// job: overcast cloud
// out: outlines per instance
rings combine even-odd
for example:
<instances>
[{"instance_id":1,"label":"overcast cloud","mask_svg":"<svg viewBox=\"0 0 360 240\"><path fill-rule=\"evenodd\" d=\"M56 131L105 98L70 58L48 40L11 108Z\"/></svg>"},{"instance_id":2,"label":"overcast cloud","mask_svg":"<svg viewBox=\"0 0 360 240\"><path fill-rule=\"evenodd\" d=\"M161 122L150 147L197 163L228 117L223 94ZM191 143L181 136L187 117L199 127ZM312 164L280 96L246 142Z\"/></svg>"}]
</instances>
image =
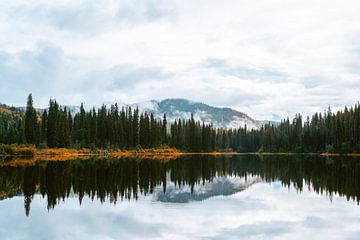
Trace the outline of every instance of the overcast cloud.
<instances>
[{"instance_id":1,"label":"overcast cloud","mask_svg":"<svg viewBox=\"0 0 360 240\"><path fill-rule=\"evenodd\" d=\"M33 92L36 106L45 107L50 97L56 98L61 104L74 105L84 102L88 105L96 105L106 102L119 101L129 103L168 98L186 98L218 106L232 107L259 119L276 119L297 113L310 114L316 111L323 111L329 104L336 109L345 105L353 105L359 101L360 91L360 2L355 0L343 1L326 0L296 1L266 0L248 1L236 0L216 1L208 0L188 1L128 0L84 1L6 0L0 2L0 102L17 105L24 105L28 93Z\"/></svg>"}]
</instances>

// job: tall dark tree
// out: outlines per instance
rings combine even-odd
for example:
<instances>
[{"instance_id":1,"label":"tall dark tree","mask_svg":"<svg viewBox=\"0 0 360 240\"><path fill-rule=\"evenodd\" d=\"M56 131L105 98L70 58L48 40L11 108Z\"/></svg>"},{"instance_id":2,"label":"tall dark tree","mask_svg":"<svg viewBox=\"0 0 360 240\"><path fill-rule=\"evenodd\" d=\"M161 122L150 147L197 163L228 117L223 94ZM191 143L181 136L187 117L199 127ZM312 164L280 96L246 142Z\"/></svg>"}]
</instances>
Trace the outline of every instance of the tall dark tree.
<instances>
[{"instance_id":1,"label":"tall dark tree","mask_svg":"<svg viewBox=\"0 0 360 240\"><path fill-rule=\"evenodd\" d=\"M47 133L47 143L48 147L54 148L59 146L59 110L60 112L58 103L54 100L51 99L49 103L49 110L48 117L46 135Z\"/></svg>"},{"instance_id":2,"label":"tall dark tree","mask_svg":"<svg viewBox=\"0 0 360 240\"><path fill-rule=\"evenodd\" d=\"M28 96L26 108L25 119L25 132L26 142L32 144L36 144L38 139L37 138L37 130L38 126L37 121L37 114L35 109L33 106L33 99L32 94L29 94Z\"/></svg>"},{"instance_id":3,"label":"tall dark tree","mask_svg":"<svg viewBox=\"0 0 360 240\"><path fill-rule=\"evenodd\" d=\"M168 144L168 139L167 124L166 114L164 112L163 119L161 132L162 136L162 141L164 144Z\"/></svg>"},{"instance_id":4,"label":"tall dark tree","mask_svg":"<svg viewBox=\"0 0 360 240\"><path fill-rule=\"evenodd\" d=\"M45 110L42 115L41 122L40 140L41 143L46 143L47 141L47 125L48 117L47 110Z\"/></svg>"}]
</instances>

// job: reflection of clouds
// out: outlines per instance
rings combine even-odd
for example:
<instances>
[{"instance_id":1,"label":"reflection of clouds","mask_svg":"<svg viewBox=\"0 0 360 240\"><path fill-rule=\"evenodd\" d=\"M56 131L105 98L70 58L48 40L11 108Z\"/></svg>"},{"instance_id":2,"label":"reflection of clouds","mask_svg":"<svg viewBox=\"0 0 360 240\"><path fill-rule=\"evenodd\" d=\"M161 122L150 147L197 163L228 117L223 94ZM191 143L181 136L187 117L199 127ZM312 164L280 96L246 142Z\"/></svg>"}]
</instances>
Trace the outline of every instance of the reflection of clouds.
<instances>
[{"instance_id":1,"label":"reflection of clouds","mask_svg":"<svg viewBox=\"0 0 360 240\"><path fill-rule=\"evenodd\" d=\"M220 232L220 234L215 236L209 239L231 239L255 237L268 238L274 237L278 237L290 231L291 223L284 221L277 221L273 222L263 222L255 224L245 224L235 229L231 229Z\"/></svg>"},{"instance_id":2,"label":"reflection of clouds","mask_svg":"<svg viewBox=\"0 0 360 240\"><path fill-rule=\"evenodd\" d=\"M108 203L101 204L97 199L92 202L89 198L84 198L81 207L76 197L67 199L55 209L47 213L46 206L46 200L42 199L37 195L32 204L30 217L26 218L24 213L22 197L16 197L11 199L0 201L0 239L28 239L36 237L36 239L240 239L258 238L277 239L310 239L315 236L319 239L355 239L360 233L360 208L355 204L335 195L332 202L325 196L321 196L305 189L300 195L294 188L279 188L279 181L271 184L263 183L257 183L243 191L230 196L221 196L213 197L201 202L191 202L184 204L153 202L151 196L142 197L137 201L128 201L118 202L116 206Z\"/></svg>"}]
</instances>

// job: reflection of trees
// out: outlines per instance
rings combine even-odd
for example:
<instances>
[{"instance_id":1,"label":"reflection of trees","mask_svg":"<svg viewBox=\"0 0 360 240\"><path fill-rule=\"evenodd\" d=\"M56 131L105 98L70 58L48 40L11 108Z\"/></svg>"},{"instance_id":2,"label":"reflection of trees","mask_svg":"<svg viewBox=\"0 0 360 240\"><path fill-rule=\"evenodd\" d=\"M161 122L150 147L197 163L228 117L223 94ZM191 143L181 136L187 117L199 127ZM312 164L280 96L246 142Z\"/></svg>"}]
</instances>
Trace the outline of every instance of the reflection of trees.
<instances>
[{"instance_id":1,"label":"reflection of trees","mask_svg":"<svg viewBox=\"0 0 360 240\"><path fill-rule=\"evenodd\" d=\"M268 183L279 179L285 187L292 185L301 192L304 187L311 187L318 193L325 193L330 196L336 193L347 198L359 202L360 196L360 162L356 159L333 159L310 156L284 156L278 157L236 156L232 157L228 156L215 157L211 156L197 156L193 157L187 156L166 163L149 159L140 160L132 158L110 159L97 159L85 160L39 162L32 166L0 167L0 192L2 197L9 197L18 194L21 189L24 194L24 203L27 216L30 210L30 205L34 194L38 192L47 197L48 208L54 208L57 203L75 193L81 202L85 195L92 199L96 198L103 202L107 200L115 204L118 200L138 199L138 194L151 194L156 186L162 184L164 192L166 188L167 174L177 186L190 185L192 190L195 185L210 181L216 176L228 175L245 177L250 176L259 176Z\"/></svg>"}]
</instances>

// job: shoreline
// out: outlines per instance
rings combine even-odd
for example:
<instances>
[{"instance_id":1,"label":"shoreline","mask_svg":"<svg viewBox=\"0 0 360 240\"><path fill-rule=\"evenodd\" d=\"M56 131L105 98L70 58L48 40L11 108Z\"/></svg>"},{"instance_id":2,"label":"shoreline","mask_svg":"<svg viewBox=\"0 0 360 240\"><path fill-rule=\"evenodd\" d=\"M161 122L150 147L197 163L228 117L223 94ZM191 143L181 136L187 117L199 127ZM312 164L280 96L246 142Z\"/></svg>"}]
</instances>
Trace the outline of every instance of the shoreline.
<instances>
[{"instance_id":1,"label":"shoreline","mask_svg":"<svg viewBox=\"0 0 360 240\"><path fill-rule=\"evenodd\" d=\"M10 158L14 157L19 158L62 158L83 157L128 157L151 158L174 158L185 155L207 155L211 156L230 155L247 155L270 156L280 156L303 155L325 156L326 157L337 156L360 157L360 153L304 153L282 152L249 152L245 153L235 152L221 152L217 151L211 152L190 152L179 150L175 148L171 148L166 146L157 148L127 150L113 149L109 150L103 149L90 149L84 148L80 149L60 148L55 148L37 149L32 146L2 145L3 150L0 154L0 158Z\"/></svg>"},{"instance_id":2,"label":"shoreline","mask_svg":"<svg viewBox=\"0 0 360 240\"><path fill-rule=\"evenodd\" d=\"M360 157L360 153L348 153L344 154L336 153L247 153L225 152L217 152L197 153L185 152L174 149L152 149L140 150L118 151L103 151L96 153L86 153L73 150L69 150L65 154L63 150L54 152L54 149L51 149L52 154L48 154L50 150L48 149L45 155L44 150L38 151L38 153L34 155L0 155L0 167L6 166L35 165L39 161L43 161L47 162L54 161L77 161L88 160L92 158L121 158L125 157L136 158L140 160L147 159L151 159L163 162L168 162L176 159L182 156L229 156L227 157L236 156L256 155L259 156L293 156L297 155L310 156L333 157Z\"/></svg>"},{"instance_id":3,"label":"shoreline","mask_svg":"<svg viewBox=\"0 0 360 240\"><path fill-rule=\"evenodd\" d=\"M79 151L72 149L68 149L67 151L63 151L63 149L48 149L46 150L37 150L35 154L0 154L0 157L6 158L15 157L29 158L36 157L36 158L43 157L89 157L94 156L103 157L107 157L144 156L169 156L192 155L207 155L211 156L232 155L247 155L270 156L284 156L299 155L328 156L326 157L336 156L360 157L360 153L290 153L292 152L286 153L268 152L264 153L244 152L245 153L235 152L186 152L175 149L165 149L165 151L160 150L156 149L132 150L114 150L116 151L108 150L101 150L97 152L93 152L89 150L88 152L84 152L83 150Z\"/></svg>"}]
</instances>

